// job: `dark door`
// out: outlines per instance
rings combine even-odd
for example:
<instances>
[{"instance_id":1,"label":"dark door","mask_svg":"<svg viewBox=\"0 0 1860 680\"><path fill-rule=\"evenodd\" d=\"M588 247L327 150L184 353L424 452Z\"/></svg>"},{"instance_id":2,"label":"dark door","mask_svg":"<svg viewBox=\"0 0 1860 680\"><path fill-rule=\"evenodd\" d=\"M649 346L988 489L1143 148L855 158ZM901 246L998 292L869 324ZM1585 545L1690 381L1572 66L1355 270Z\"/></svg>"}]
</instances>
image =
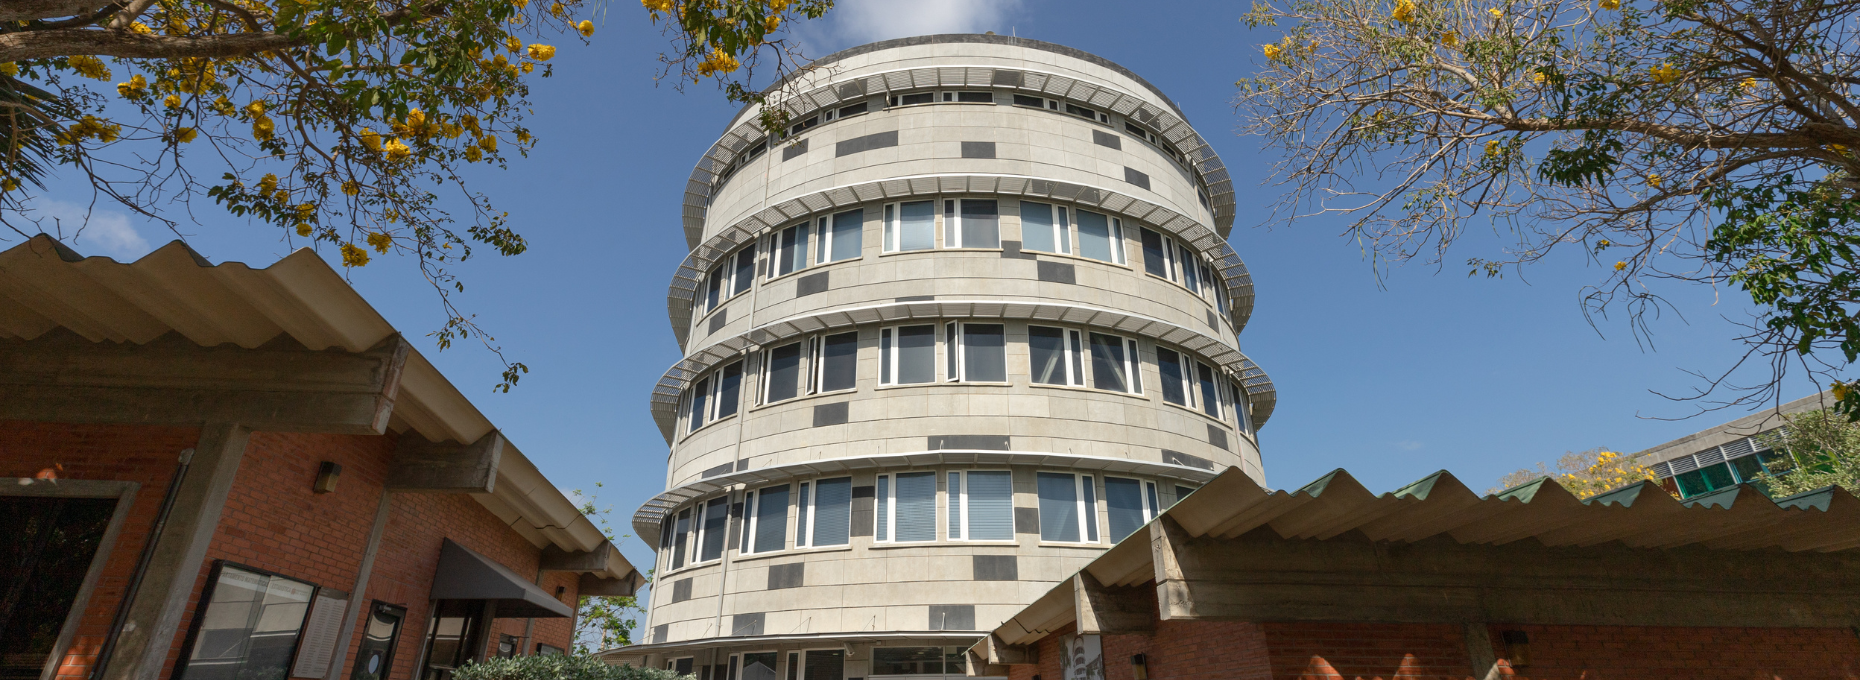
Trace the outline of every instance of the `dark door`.
<instances>
[{"instance_id":1,"label":"dark door","mask_svg":"<svg viewBox=\"0 0 1860 680\"><path fill-rule=\"evenodd\" d=\"M351 680L386 680L390 674L399 633L405 619L406 608L376 601L372 605L363 639L359 647L355 665L350 676Z\"/></svg>"},{"instance_id":2,"label":"dark door","mask_svg":"<svg viewBox=\"0 0 1860 680\"><path fill-rule=\"evenodd\" d=\"M421 675L421 680L450 680L453 671L468 661L476 661L485 645L484 628L487 622L485 615L486 602L482 600L439 600L435 609L431 632L427 641L427 655L426 666Z\"/></svg>"},{"instance_id":3,"label":"dark door","mask_svg":"<svg viewBox=\"0 0 1860 680\"><path fill-rule=\"evenodd\" d=\"M98 549L116 504L116 499L0 496L0 561L0 680L33 679L40 677Z\"/></svg>"}]
</instances>

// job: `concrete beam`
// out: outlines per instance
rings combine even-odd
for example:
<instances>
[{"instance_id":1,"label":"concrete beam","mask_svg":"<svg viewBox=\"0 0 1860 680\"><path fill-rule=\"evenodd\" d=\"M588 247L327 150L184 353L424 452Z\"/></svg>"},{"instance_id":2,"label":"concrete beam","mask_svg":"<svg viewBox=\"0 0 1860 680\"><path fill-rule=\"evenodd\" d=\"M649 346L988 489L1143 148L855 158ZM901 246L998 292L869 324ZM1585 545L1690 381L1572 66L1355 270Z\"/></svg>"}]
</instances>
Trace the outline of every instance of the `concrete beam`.
<instances>
[{"instance_id":1,"label":"concrete beam","mask_svg":"<svg viewBox=\"0 0 1860 680\"><path fill-rule=\"evenodd\" d=\"M591 551L568 551L551 544L543 548L539 569L546 571L600 572L606 572L618 550L609 542L604 542Z\"/></svg>"},{"instance_id":2,"label":"concrete beam","mask_svg":"<svg viewBox=\"0 0 1860 680\"><path fill-rule=\"evenodd\" d=\"M1037 649L1031 645L1023 646L1008 645L1003 643L997 635L989 634L983 638L981 644L985 650L985 658L988 664L995 665L1030 665L1037 664Z\"/></svg>"},{"instance_id":3,"label":"concrete beam","mask_svg":"<svg viewBox=\"0 0 1860 680\"><path fill-rule=\"evenodd\" d=\"M637 578L636 573L629 573L627 577L618 579L605 579L590 573L584 573L579 577L578 588L578 593L583 596L634 596L637 592Z\"/></svg>"},{"instance_id":4,"label":"concrete beam","mask_svg":"<svg viewBox=\"0 0 1860 680\"><path fill-rule=\"evenodd\" d=\"M142 345L91 341L59 328L33 340L0 340L0 419L61 422L193 425L203 422L236 422L252 430L382 435L386 430L410 346L397 334L364 352L311 351L285 336L252 350L230 345L203 347L172 333Z\"/></svg>"},{"instance_id":5,"label":"concrete beam","mask_svg":"<svg viewBox=\"0 0 1860 680\"><path fill-rule=\"evenodd\" d=\"M398 441L393 463L387 482L388 491L402 492L493 493L499 461L507 442L499 431L493 430L471 444L460 444L451 441L431 442L418 433L411 430L402 434Z\"/></svg>"},{"instance_id":6,"label":"concrete beam","mask_svg":"<svg viewBox=\"0 0 1860 680\"><path fill-rule=\"evenodd\" d=\"M1077 630L1081 634L1115 634L1146 633L1155 631L1156 610L1154 590L1143 587L1131 587L1113 588L1104 586L1086 570L1074 575L1074 592Z\"/></svg>"}]
</instances>

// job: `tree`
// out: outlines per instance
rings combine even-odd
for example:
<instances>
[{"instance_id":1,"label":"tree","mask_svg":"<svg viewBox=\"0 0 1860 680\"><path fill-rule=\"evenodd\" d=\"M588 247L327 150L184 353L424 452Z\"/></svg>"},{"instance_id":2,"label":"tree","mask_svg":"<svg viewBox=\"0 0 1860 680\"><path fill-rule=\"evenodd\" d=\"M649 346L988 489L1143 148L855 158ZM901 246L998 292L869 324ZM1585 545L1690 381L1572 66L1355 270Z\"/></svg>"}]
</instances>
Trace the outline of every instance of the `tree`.
<instances>
[{"instance_id":1,"label":"tree","mask_svg":"<svg viewBox=\"0 0 1860 680\"><path fill-rule=\"evenodd\" d=\"M450 297L465 286L448 268L484 249L505 257L523 253L528 245L511 218L466 184L460 173L475 163L503 169L538 143L524 123L533 79L551 76L556 38L587 41L595 32L589 0L20 0L0 3L0 222L22 237L45 226L30 200L58 177L82 178L97 201L112 202L176 232L203 201L276 230L285 243L331 249L346 267L360 267L391 253L416 264L448 317L432 335L440 348L474 337L503 361L502 349ZM821 16L831 0L645 0L644 7L674 37L665 68L693 81L712 78L735 99L761 97L745 85L763 54L780 68L796 56L775 34L786 20ZM508 391L528 368L507 359L499 388Z\"/></svg>"},{"instance_id":2,"label":"tree","mask_svg":"<svg viewBox=\"0 0 1860 680\"><path fill-rule=\"evenodd\" d=\"M1770 495L1778 498L1832 486L1840 486L1850 491L1860 493L1860 425L1827 409L1787 416L1782 441L1777 447L1786 455L1769 463L1770 471L1758 478Z\"/></svg>"},{"instance_id":3,"label":"tree","mask_svg":"<svg viewBox=\"0 0 1860 680\"><path fill-rule=\"evenodd\" d=\"M610 665L596 657L584 654L567 655L530 655L510 657L494 657L466 664L453 673L455 680L677 680L693 678L692 674L681 676L671 670L621 665Z\"/></svg>"},{"instance_id":4,"label":"tree","mask_svg":"<svg viewBox=\"0 0 1860 680\"><path fill-rule=\"evenodd\" d=\"M1279 208L1292 219L1328 214L1349 220L1348 233L1363 243L1379 267L1415 259L1438 264L1483 219L1504 245L1466 259L1470 275L1498 276L1571 249L1603 269L1602 279L1582 292L1585 315L1623 308L1637 337L1666 303L1649 283L1671 281L1740 286L1762 309L1747 329L1745 358L1708 381L1696 398L1712 393L1742 364L1765 363L1772 378L1722 404L1781 401L1775 387L1790 369L1806 369L1817 381L1835 378L1860 355L1860 277L1855 274L1860 156L1860 104L1854 3L1814 0L1317 0L1261 0L1243 20L1251 27L1278 26L1281 38L1263 47L1258 74L1238 82L1243 127L1283 152L1275 178L1289 188ZM1838 403L1840 412L1860 417L1859 389Z\"/></svg>"},{"instance_id":5,"label":"tree","mask_svg":"<svg viewBox=\"0 0 1860 680\"><path fill-rule=\"evenodd\" d=\"M579 598L573 638L576 652L583 654L634 644L633 635L644 610L635 596L583 596ZM591 519L609 540L618 543L610 519L613 507L599 505L597 494L604 484L595 482L595 492L584 492L578 488L573 493L582 503L579 510ZM651 582L650 576L653 570L648 570L647 583ZM623 533L619 538L628 537Z\"/></svg>"},{"instance_id":6,"label":"tree","mask_svg":"<svg viewBox=\"0 0 1860 680\"><path fill-rule=\"evenodd\" d=\"M1547 477L1554 477L1559 484L1578 498L1585 499L1644 480L1655 479L1651 469L1636 462L1630 456L1600 448L1568 453L1557 460L1557 472L1552 472L1539 462L1535 470L1523 469L1505 475L1497 481L1497 486L1487 493L1495 493Z\"/></svg>"}]
</instances>

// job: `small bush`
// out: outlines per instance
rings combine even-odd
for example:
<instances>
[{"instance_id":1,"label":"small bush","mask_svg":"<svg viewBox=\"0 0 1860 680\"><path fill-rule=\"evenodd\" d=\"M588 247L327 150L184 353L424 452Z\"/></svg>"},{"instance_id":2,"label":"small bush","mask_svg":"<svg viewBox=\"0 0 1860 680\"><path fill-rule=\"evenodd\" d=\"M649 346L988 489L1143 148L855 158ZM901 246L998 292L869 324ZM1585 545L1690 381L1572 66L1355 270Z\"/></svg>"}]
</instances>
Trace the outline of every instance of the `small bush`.
<instances>
[{"instance_id":1,"label":"small bush","mask_svg":"<svg viewBox=\"0 0 1860 680\"><path fill-rule=\"evenodd\" d=\"M610 665L591 655L538 655L488 659L481 663L471 663L461 667L454 674L455 680L676 680L682 677L669 670L627 666Z\"/></svg>"}]
</instances>

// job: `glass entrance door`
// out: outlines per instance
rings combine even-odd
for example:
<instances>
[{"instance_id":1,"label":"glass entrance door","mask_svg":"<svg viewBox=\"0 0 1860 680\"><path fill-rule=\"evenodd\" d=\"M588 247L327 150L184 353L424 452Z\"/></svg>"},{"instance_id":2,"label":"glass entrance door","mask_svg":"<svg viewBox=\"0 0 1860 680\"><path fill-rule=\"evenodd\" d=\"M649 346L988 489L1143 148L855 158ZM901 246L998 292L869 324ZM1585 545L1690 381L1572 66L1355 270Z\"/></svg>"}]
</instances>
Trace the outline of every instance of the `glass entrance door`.
<instances>
[{"instance_id":1,"label":"glass entrance door","mask_svg":"<svg viewBox=\"0 0 1860 680\"><path fill-rule=\"evenodd\" d=\"M0 563L0 680L37 680L45 668L115 509L116 499L0 496Z\"/></svg>"},{"instance_id":2,"label":"glass entrance door","mask_svg":"<svg viewBox=\"0 0 1860 680\"><path fill-rule=\"evenodd\" d=\"M390 673L399 633L406 615L406 608L377 601L372 604L370 615L351 675L351 680L386 680Z\"/></svg>"}]
</instances>

